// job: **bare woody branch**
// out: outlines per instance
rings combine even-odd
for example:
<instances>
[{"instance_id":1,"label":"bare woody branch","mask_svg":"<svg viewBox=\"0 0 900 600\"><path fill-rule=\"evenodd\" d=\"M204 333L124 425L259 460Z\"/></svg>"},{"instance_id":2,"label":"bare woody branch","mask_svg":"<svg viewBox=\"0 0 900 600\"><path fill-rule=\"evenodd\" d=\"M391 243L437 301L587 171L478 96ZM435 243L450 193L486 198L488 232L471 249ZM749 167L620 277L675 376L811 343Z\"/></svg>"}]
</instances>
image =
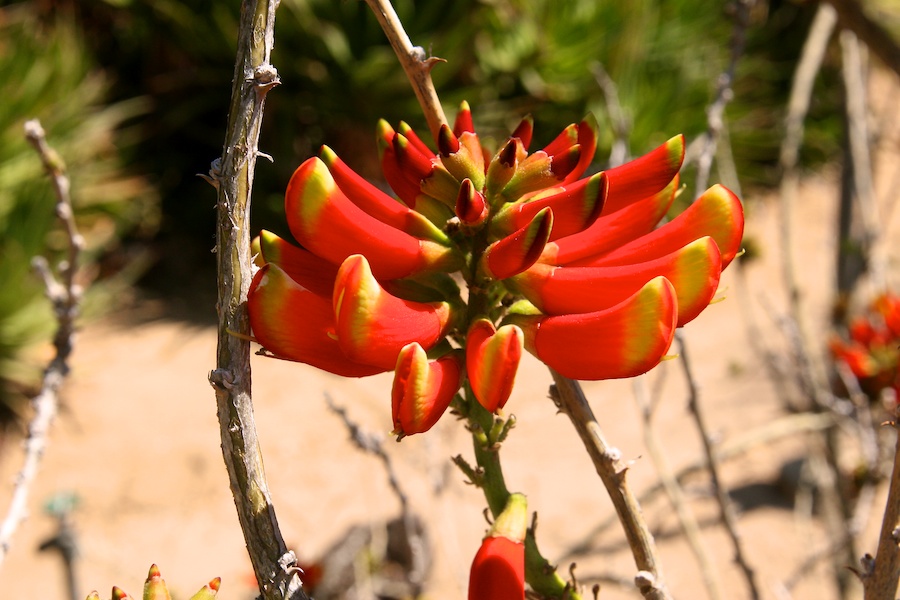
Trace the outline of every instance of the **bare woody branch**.
<instances>
[{"instance_id":1,"label":"bare woody branch","mask_svg":"<svg viewBox=\"0 0 900 600\"><path fill-rule=\"evenodd\" d=\"M222 157L213 163L209 178L217 189L217 228L218 344L216 369L210 373L209 379L215 390L223 454L240 523L262 597L267 600L306 599L293 554L285 545L270 497L255 423L251 394L249 324L246 306L247 295L252 276L250 248L250 201L265 99L269 90L279 83L277 71L269 62L274 40L274 23L278 0L243 0L229 117Z\"/></svg>"},{"instance_id":2,"label":"bare woody branch","mask_svg":"<svg viewBox=\"0 0 900 600\"><path fill-rule=\"evenodd\" d=\"M649 600L671 600L662 573L653 537L644 519L637 499L626 480L627 468L621 461L618 450L608 444L578 382L567 378L551 369L555 384L551 389L551 396L559 409L569 417L583 442L599 476L607 489L625 533L639 571L635 577L635 582L643 597Z\"/></svg>"},{"instance_id":3,"label":"bare woody branch","mask_svg":"<svg viewBox=\"0 0 900 600\"><path fill-rule=\"evenodd\" d=\"M78 259L85 242L76 227L70 194L70 186L63 159L46 143L45 132L38 120L30 120L24 125L26 139L36 150L53 185L56 197L56 212L66 231L68 243L67 258L59 264L61 281L54 276L44 257L36 257L32 264L45 283L46 293L53 306L58 326L54 339L55 354L44 373L40 393L32 401L34 416L29 426L22 469L16 478L8 512L0 528L0 565L4 561L18 526L27 517L30 486L35 478L46 447L49 430L57 413L59 391L69 371L68 360L73 350L76 319L82 292L75 282Z\"/></svg>"},{"instance_id":4,"label":"bare woody branch","mask_svg":"<svg viewBox=\"0 0 900 600\"><path fill-rule=\"evenodd\" d=\"M680 333L675 336L679 346L680 358L688 384L689 392L689 409L699 430L713 489L720 512L720 517L732 544L735 562L742 572L751 598L755 600L760 599L760 592L757 584L755 570L750 564L746 556L737 526L737 516L721 478L719 460L711 439L704 412L699 401L699 390L692 371L686 345Z\"/></svg>"},{"instance_id":5,"label":"bare woody branch","mask_svg":"<svg viewBox=\"0 0 900 600\"><path fill-rule=\"evenodd\" d=\"M699 523L690 508L684 492L670 466L665 451L660 442L653 426L653 403L647 392L646 379L642 377L634 378L634 393L643 422L644 444L648 451L658 474L661 483L677 516L682 532L697 561L706 590L710 600L718 600L723 598L713 563L703 542Z\"/></svg>"}]
</instances>

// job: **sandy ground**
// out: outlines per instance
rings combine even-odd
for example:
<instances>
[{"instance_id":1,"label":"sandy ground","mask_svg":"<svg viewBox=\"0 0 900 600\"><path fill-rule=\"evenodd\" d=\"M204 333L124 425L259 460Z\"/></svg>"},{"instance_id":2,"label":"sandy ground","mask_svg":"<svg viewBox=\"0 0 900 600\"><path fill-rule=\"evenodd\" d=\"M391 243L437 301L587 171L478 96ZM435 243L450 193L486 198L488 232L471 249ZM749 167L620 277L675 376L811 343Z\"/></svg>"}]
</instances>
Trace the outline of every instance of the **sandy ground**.
<instances>
[{"instance_id":1,"label":"sandy ground","mask_svg":"<svg viewBox=\"0 0 900 600\"><path fill-rule=\"evenodd\" d=\"M205 377L214 364L215 331L165 319L147 323L125 314L90 325L79 336L71 375L32 496L30 518L21 526L0 576L0 599L66 598L60 556L36 551L39 544L56 532L56 522L40 508L54 494L75 494L80 502L72 516L80 552L78 567L80 597L97 588L105 595L114 583L138 595L149 564L158 563L177 598L186 598L213 576L223 577L222 599L253 598L251 574L220 454L214 395ZM397 514L399 503L389 488L382 463L354 448L341 421L325 407L326 392L367 430L387 435L390 429L389 375L359 380L341 379L301 365L254 357L253 374L258 423L273 500L286 540L305 561L318 556L355 524L376 524ZM619 526L605 527L614 511L567 417L558 414L547 396L550 375L534 360L524 364L508 408L519 420L502 453L510 489L524 492L539 515L538 541L546 557L567 564L575 559L581 580L603 573L629 580L636 572ZM727 299L712 306L685 331L703 406L717 440L724 444L785 415L774 388L747 338L747 305L762 328L760 339L778 349L784 345L776 322L786 306L779 272L778 206L771 198L749 198L747 234L762 248L761 259L745 265L746 287L733 266L724 275L720 292ZM471 457L470 439L459 423L446 416L431 433L385 444L416 511L427 519L434 557L427 598L445 600L464 598L468 566L486 528L480 491L468 485L448 459L455 454ZM778 598L775 591L807 555L825 544L819 525L796 514L777 482L781 465L803 454L802 434L758 446L724 466L724 482L741 504L739 527L749 561L756 570L764 598ZM826 172L805 181L797 209L798 232L794 247L810 323L824 323L833 279L835 174ZM585 390L608 438L630 463L629 480L640 495L659 479L647 449L632 381L586 383ZM700 457L700 442L686 408L687 393L679 361L673 359L644 379L645 386L655 386L664 371L662 395L652 423L670 468L678 470ZM644 502L645 515L658 540L664 572L676 598L707 598L696 562L678 529L678 520L664 495ZM707 477L698 475L684 487L690 507L702 525L702 538L725 598L747 597L728 539L718 524ZM826 568L813 566L793 590L793 598L827 600L835 597ZM0 455L0 509L4 509L21 453L11 450ZM879 492L869 525L860 537L860 549L873 551L883 495ZM891 199L888 188L896 172L896 152L880 166L879 199ZM601 599L639 598L637 591L604 583ZM887 245L888 271L897 274L898 250ZM885 214L886 231L897 231L896 218ZM588 551L572 555L580 544Z\"/></svg>"}]
</instances>

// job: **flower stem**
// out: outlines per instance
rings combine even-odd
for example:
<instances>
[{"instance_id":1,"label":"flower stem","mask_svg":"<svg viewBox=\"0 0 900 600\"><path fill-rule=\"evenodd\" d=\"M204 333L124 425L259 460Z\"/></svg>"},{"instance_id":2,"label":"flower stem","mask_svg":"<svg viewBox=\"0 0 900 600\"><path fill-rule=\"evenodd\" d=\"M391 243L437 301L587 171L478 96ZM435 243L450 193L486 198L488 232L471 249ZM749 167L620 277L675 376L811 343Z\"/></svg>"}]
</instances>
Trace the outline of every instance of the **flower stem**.
<instances>
[{"instance_id":1,"label":"flower stem","mask_svg":"<svg viewBox=\"0 0 900 600\"><path fill-rule=\"evenodd\" d=\"M510 496L504 477L499 453L500 445L489 438L489 432L493 429L494 415L481 406L475 398L467 382L465 388L465 396L468 407L469 428L472 432L474 450L477 464L482 472L481 486L493 518L497 518L502 512ZM580 594L561 578L554 567L541 554L536 542L533 526L528 528L525 540L525 558L526 580L533 590L544 598L554 598L570 600L581 600Z\"/></svg>"}]
</instances>

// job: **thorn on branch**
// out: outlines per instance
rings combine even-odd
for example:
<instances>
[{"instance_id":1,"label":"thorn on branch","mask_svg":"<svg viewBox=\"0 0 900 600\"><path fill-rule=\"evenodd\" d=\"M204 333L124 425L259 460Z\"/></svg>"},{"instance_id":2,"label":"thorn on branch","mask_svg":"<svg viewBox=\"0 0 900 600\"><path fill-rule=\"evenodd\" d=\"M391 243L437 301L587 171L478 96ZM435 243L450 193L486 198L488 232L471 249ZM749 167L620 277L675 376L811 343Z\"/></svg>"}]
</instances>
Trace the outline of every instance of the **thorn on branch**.
<instances>
[{"instance_id":1,"label":"thorn on branch","mask_svg":"<svg viewBox=\"0 0 900 600\"><path fill-rule=\"evenodd\" d=\"M234 376L231 372L221 368L210 371L207 379L214 388L224 390L229 390L233 389L235 382Z\"/></svg>"}]
</instances>

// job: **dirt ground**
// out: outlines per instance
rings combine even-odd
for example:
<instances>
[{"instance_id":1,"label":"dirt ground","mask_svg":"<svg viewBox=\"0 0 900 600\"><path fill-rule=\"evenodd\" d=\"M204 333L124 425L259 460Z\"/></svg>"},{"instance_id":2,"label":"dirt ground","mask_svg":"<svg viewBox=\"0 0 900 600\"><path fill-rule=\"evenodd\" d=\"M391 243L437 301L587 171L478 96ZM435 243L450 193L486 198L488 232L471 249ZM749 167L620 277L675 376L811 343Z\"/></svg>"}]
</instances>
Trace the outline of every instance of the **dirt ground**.
<instances>
[{"instance_id":1,"label":"dirt ground","mask_svg":"<svg viewBox=\"0 0 900 600\"><path fill-rule=\"evenodd\" d=\"M253 582L221 456L214 396L205 377L214 364L215 330L165 318L147 322L127 312L90 325L78 337L72 370L37 481L33 486L30 518L21 526L0 576L0 599L66 598L60 555L36 550L41 542L55 535L57 524L41 507L54 495L74 494L79 501L72 515L79 551L78 580L80 598L97 588L105 598L113 584L139 595L149 564L158 563L176 598L186 598L210 578L222 576L221 599L254 598ZM432 432L395 443L390 440L390 375L357 380L339 378L304 366L255 356L253 366L256 412L273 502L286 539L303 560L315 559L354 525L378 524L396 515L400 505L388 486L383 464L353 447L342 421L326 408L326 393L367 431L381 433L415 511L427 520L434 560L426 597L437 600L465 598L468 566L486 528L483 498L447 460L458 453L471 458L471 442L460 424L447 415ZM534 359L524 363L508 408L519 420L502 453L510 489L524 492L539 515L538 542L547 558L565 565L577 561L576 574L582 582L600 574L630 580L636 569L617 523L609 499L570 423L547 398L550 376ZM747 235L762 249L759 259L725 272L719 294L724 297L684 330L703 406L717 440L723 446L786 415L748 335L748 307L762 331L757 339L782 352L784 336L777 323L785 311L778 236L779 206L774 197L747 197ZM724 480L740 510L739 531L765 598L789 598L776 590L795 573L802 559L826 545L820 525L794 509L790 494L778 480L783 465L803 455L804 435L798 433L751 448L723 466ZM825 323L832 284L837 169L807 177L798 200L794 249L807 317L813 326ZM608 439L630 464L629 481L640 496L659 480L645 442L633 381L586 383L585 390ZM670 469L679 471L700 458L700 441L686 407L687 391L678 358L663 364L637 385L663 389L652 426ZM659 493L642 504L658 542L664 574L676 599L707 598L699 570L667 497ZM685 487L688 504L702 526L702 539L725 598L747 598L728 538L718 523L707 476L690 478ZM877 198L896 205L898 137L896 121L878 165ZM808 569L791 592L796 600L835 598L828 569L820 562ZM890 242L898 230L896 211L884 212L883 252L889 272L896 278L900 248ZM0 454L0 508L3 512L21 456L16 450ZM880 489L858 547L874 551L884 496ZM601 599L639 598L635 590L604 582Z\"/></svg>"}]
</instances>

